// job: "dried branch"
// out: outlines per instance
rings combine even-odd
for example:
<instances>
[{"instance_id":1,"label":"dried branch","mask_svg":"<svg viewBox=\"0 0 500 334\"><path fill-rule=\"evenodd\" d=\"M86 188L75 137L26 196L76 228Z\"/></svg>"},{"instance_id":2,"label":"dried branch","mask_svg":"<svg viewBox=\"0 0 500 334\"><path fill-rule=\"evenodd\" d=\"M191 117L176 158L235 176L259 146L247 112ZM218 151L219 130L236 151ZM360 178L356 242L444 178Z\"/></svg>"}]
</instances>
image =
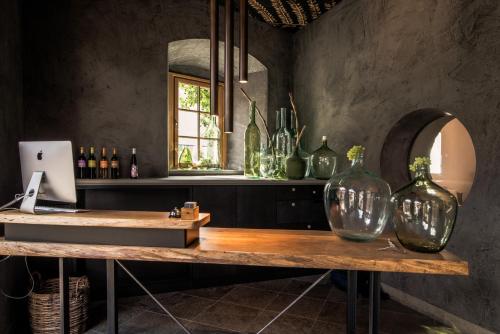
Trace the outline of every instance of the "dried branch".
<instances>
[{"instance_id":1,"label":"dried branch","mask_svg":"<svg viewBox=\"0 0 500 334\"><path fill-rule=\"evenodd\" d=\"M265 128L266 134L268 141L268 142L272 147L271 138L268 128L267 123L263 117L263 116L259 108L256 105L256 109L258 113L259 117L263 124ZM245 91L244 89L240 87L240 89L243 94L247 99L250 102L255 101L250 98L250 97Z\"/></svg>"},{"instance_id":2,"label":"dried branch","mask_svg":"<svg viewBox=\"0 0 500 334\"><path fill-rule=\"evenodd\" d=\"M295 117L295 124L297 131L299 128L298 114L297 111L295 101L291 92L289 92L289 96L291 105L292 107L292 111ZM298 147L300 142L300 137L302 136L297 136L295 147ZM301 131L301 134L305 127L305 126L304 126Z\"/></svg>"},{"instance_id":3,"label":"dried branch","mask_svg":"<svg viewBox=\"0 0 500 334\"><path fill-rule=\"evenodd\" d=\"M304 125L300 131L297 136L297 142L296 147L298 147L298 143L300 142L302 136L303 136L305 128L306 130L306 125Z\"/></svg>"}]
</instances>

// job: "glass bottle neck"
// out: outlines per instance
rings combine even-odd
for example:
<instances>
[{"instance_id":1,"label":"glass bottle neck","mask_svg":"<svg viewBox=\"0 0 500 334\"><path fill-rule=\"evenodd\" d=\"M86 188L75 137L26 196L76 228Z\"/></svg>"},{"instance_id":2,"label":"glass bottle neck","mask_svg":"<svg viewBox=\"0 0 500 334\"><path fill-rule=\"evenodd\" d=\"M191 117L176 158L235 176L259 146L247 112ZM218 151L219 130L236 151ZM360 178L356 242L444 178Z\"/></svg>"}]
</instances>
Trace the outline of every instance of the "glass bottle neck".
<instances>
[{"instance_id":1,"label":"glass bottle neck","mask_svg":"<svg viewBox=\"0 0 500 334\"><path fill-rule=\"evenodd\" d=\"M327 148L328 147L327 140L328 139L322 139L322 144L323 148Z\"/></svg>"},{"instance_id":2,"label":"glass bottle neck","mask_svg":"<svg viewBox=\"0 0 500 334\"><path fill-rule=\"evenodd\" d=\"M280 128L281 124L281 114L279 110L276 110L276 122L275 127L277 131Z\"/></svg>"},{"instance_id":3,"label":"glass bottle neck","mask_svg":"<svg viewBox=\"0 0 500 334\"><path fill-rule=\"evenodd\" d=\"M351 165L352 168L359 168L363 167L364 161L364 156L361 154L357 156L352 160Z\"/></svg>"},{"instance_id":4,"label":"glass bottle neck","mask_svg":"<svg viewBox=\"0 0 500 334\"><path fill-rule=\"evenodd\" d=\"M281 108L281 112L280 110L281 115L280 120L281 123L280 127L282 128L286 128L286 108Z\"/></svg>"},{"instance_id":5,"label":"glass bottle neck","mask_svg":"<svg viewBox=\"0 0 500 334\"><path fill-rule=\"evenodd\" d=\"M431 176L429 168L429 166L420 166L416 169L415 174L415 179L418 181L427 181L431 180Z\"/></svg>"},{"instance_id":6,"label":"glass bottle neck","mask_svg":"<svg viewBox=\"0 0 500 334\"><path fill-rule=\"evenodd\" d=\"M255 123L255 119L256 105L255 101L251 101L249 111L250 123Z\"/></svg>"}]
</instances>

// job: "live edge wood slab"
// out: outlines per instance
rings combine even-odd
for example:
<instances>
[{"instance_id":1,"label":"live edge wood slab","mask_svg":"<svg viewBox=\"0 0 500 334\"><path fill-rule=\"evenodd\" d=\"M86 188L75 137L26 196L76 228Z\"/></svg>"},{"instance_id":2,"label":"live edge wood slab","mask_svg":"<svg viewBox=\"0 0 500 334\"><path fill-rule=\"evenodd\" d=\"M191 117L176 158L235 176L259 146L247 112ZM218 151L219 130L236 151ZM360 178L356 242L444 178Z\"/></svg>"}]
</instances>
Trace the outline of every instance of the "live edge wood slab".
<instances>
[{"instance_id":1,"label":"live edge wood slab","mask_svg":"<svg viewBox=\"0 0 500 334\"><path fill-rule=\"evenodd\" d=\"M164 212L120 211L112 211L97 210L88 212L70 213L38 214L34 215L17 212L8 212L0 213L0 223L5 223L5 240L26 242L67 243L107 245L184 248L188 246L199 237L199 228L210 222L210 214L200 213L198 219L189 220L169 218L169 214Z\"/></svg>"},{"instance_id":2,"label":"live edge wood slab","mask_svg":"<svg viewBox=\"0 0 500 334\"><path fill-rule=\"evenodd\" d=\"M198 219L192 220L184 220L173 218L169 218L169 213L163 212L139 211L129 211L93 210L88 212L70 213L44 214L27 214L16 211L9 211L0 213L0 223L13 224L44 225L91 227L103 227L132 228L171 229L196 229L207 224L210 220L210 214L206 213L200 213Z\"/></svg>"},{"instance_id":3,"label":"live edge wood slab","mask_svg":"<svg viewBox=\"0 0 500 334\"><path fill-rule=\"evenodd\" d=\"M452 275L468 275L468 263L446 251L436 254L425 254L408 251L378 250L387 246L387 235L373 242L359 243L342 240L330 232L318 231L304 231L222 228L200 227L200 238L187 248L146 247L49 243L19 242L0 240L0 255L57 257L66 258L108 259L150 261L244 265L330 269L338 269ZM391 237L392 242L398 243L395 238Z\"/></svg>"}]
</instances>

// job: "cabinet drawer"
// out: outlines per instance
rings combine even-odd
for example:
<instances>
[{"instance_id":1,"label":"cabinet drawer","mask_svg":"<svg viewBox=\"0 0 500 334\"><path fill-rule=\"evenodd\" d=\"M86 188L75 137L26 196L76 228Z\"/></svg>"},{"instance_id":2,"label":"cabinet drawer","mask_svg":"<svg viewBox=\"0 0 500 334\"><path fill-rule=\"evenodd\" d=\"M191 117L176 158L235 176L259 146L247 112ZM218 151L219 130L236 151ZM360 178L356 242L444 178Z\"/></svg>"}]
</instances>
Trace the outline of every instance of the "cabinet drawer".
<instances>
[{"instance_id":1,"label":"cabinet drawer","mask_svg":"<svg viewBox=\"0 0 500 334\"><path fill-rule=\"evenodd\" d=\"M288 224L293 224L302 222L304 216L304 212L308 210L309 205L309 201L305 201L299 200L295 201L277 201L277 225Z\"/></svg>"},{"instance_id":2,"label":"cabinet drawer","mask_svg":"<svg viewBox=\"0 0 500 334\"><path fill-rule=\"evenodd\" d=\"M276 188L276 196L277 200L319 200L323 198L323 186L280 186Z\"/></svg>"}]
</instances>

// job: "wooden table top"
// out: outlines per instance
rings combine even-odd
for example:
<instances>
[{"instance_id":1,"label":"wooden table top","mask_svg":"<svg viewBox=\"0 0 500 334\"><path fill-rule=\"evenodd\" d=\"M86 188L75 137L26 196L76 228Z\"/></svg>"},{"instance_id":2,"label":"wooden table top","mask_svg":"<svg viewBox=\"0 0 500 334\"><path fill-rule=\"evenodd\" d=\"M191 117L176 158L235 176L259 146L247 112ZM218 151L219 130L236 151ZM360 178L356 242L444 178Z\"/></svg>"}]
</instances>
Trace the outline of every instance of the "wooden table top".
<instances>
[{"instance_id":1,"label":"wooden table top","mask_svg":"<svg viewBox=\"0 0 500 334\"><path fill-rule=\"evenodd\" d=\"M286 267L357 270L452 275L468 275L468 263L446 251L436 254L426 254L403 250L393 235L390 239L399 246L399 250L380 250L388 245L386 236L371 242L362 243L343 240L329 231L303 231L204 227L200 229L200 240L187 248L168 248L46 243L18 242L0 240L0 255L61 257L78 258L177 262Z\"/></svg>"},{"instance_id":2,"label":"wooden table top","mask_svg":"<svg viewBox=\"0 0 500 334\"><path fill-rule=\"evenodd\" d=\"M169 213L163 212L139 211L92 210L87 212L69 213L60 213L28 214L17 211L8 211L0 213L0 223L11 224L29 224L67 226L98 227L140 228L153 229L196 229L210 222L210 214L206 213L200 213L198 219L194 220L184 220L177 218L169 218Z\"/></svg>"}]
</instances>

